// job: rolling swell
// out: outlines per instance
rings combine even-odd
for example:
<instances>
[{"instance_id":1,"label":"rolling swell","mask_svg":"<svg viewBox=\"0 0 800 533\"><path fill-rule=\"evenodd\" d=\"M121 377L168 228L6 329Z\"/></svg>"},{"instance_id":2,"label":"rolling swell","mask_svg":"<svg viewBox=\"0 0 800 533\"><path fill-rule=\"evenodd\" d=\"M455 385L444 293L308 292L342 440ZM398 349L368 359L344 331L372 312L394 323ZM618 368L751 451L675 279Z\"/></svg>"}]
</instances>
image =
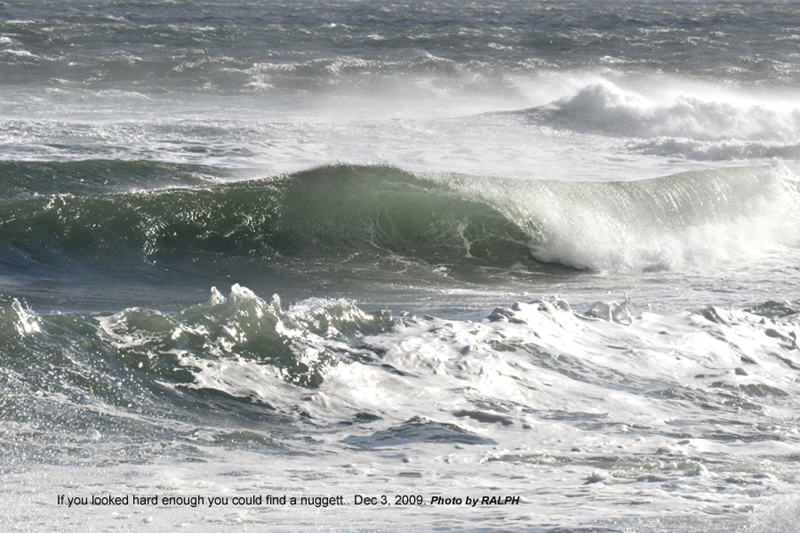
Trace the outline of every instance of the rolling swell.
<instances>
[{"instance_id":1,"label":"rolling swell","mask_svg":"<svg viewBox=\"0 0 800 533\"><path fill-rule=\"evenodd\" d=\"M288 259L375 265L375 260L396 259L466 271L487 267L541 272L546 263L593 270L665 269L716 263L775 244L797 244L797 179L781 167L739 168L692 172L637 182L584 182L530 181L457 175L422 178L392 167L338 165L270 178L208 186L93 195L62 194L10 199L0 203L0 249L5 265L26 267L32 264L50 266L184 264L200 261L207 265L259 261L263 266Z\"/></svg>"},{"instance_id":2,"label":"rolling swell","mask_svg":"<svg viewBox=\"0 0 800 533\"><path fill-rule=\"evenodd\" d=\"M360 255L371 257L397 255L430 263L471 263L507 267L521 261L535 262L530 253L528 234L489 204L463 196L451 188L389 167L332 166L286 176L200 188L186 188L89 196L57 195L13 199L0 204L0 246L7 257L15 254L42 264L70 261L110 263L162 260L171 257L179 260L202 256L278 260L285 257L305 259L333 258Z\"/></svg>"}]
</instances>

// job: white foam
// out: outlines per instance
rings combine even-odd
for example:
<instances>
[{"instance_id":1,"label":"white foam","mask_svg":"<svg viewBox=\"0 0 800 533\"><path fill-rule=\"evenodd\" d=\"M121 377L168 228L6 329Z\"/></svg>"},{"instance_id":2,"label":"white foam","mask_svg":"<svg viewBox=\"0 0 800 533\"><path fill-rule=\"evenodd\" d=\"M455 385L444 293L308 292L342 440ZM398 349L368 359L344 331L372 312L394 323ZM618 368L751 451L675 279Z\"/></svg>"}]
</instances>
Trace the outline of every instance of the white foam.
<instances>
[{"instance_id":1,"label":"white foam","mask_svg":"<svg viewBox=\"0 0 800 533\"><path fill-rule=\"evenodd\" d=\"M702 141L734 140L796 142L800 133L800 108L785 109L784 105L776 105L772 102L716 93L685 94L681 93L657 99L630 89L625 89L609 81L601 81L581 88L576 94L560 98L550 104L546 119L556 125L564 125L582 132L599 132L609 135L646 138L650 139L664 137Z\"/></svg>"},{"instance_id":2,"label":"white foam","mask_svg":"<svg viewBox=\"0 0 800 533\"><path fill-rule=\"evenodd\" d=\"M530 234L533 253L540 260L600 271L683 270L716 268L744 261L757 261L776 247L784 246L795 247L800 243L800 188L796 177L784 166L778 164L767 167L722 169L683 174L632 183L579 183L488 181L453 178L451 182L495 205Z\"/></svg>"}]
</instances>

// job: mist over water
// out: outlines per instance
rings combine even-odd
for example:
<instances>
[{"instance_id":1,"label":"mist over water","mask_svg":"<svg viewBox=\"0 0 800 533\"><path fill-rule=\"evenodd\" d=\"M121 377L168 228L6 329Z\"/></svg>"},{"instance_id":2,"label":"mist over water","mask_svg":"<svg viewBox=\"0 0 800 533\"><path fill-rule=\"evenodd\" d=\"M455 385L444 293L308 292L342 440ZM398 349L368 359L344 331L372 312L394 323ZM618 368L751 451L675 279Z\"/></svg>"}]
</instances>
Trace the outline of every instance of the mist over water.
<instances>
[{"instance_id":1,"label":"mist over water","mask_svg":"<svg viewBox=\"0 0 800 533\"><path fill-rule=\"evenodd\" d=\"M188 527L203 532L252 526L272 530L431 530L787 532L797 514L797 398L800 237L800 120L797 3L544 2L217 2L72 0L0 2L0 489L4 499L20 503L0 513L3 528L30 531ZM298 495L423 495L424 506L75 508L56 504L58 495ZM520 497L520 505L478 508L431 505L431 498L477 496Z\"/></svg>"}]
</instances>

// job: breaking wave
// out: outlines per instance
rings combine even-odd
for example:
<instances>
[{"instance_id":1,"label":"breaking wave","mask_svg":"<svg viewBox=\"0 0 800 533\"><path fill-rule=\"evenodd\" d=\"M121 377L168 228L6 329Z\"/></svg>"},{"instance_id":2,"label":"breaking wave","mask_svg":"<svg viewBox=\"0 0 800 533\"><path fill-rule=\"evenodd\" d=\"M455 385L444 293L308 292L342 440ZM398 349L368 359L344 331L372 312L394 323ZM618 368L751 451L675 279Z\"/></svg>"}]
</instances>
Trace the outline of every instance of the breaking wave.
<instances>
[{"instance_id":1,"label":"breaking wave","mask_svg":"<svg viewBox=\"0 0 800 533\"><path fill-rule=\"evenodd\" d=\"M546 106L528 111L531 117L551 124L585 132L595 132L604 134L646 138L663 137L689 138L704 141L712 141L733 139L759 141L796 141L800 130L800 111L796 108L788 113L781 113L761 105L739 105L721 100L710 100L695 96L678 96L670 103L655 103L633 92L622 90L609 82L588 85L571 96L562 98Z\"/></svg>"},{"instance_id":2,"label":"breaking wave","mask_svg":"<svg viewBox=\"0 0 800 533\"><path fill-rule=\"evenodd\" d=\"M278 261L287 258L335 261L344 258L404 258L428 265L455 268L543 269L546 263L593 270L667 269L713 265L775 246L797 244L798 180L787 170L778 166L690 172L655 179L629 182L568 182L501 179L459 175L415 175L393 167L338 165L270 178L209 186L81 196L58 194L9 199L0 204L0 251L6 264L124 264L154 261L192 262L204 257L213 259ZM140 172L146 163L124 164Z\"/></svg>"},{"instance_id":3,"label":"breaking wave","mask_svg":"<svg viewBox=\"0 0 800 533\"><path fill-rule=\"evenodd\" d=\"M489 426L530 428L544 419L558 419L583 429L619 423L606 417L632 417L651 430L668 431L676 409L689 418L714 412L718 419L755 420L793 395L798 387L786 373L798 369L792 354L797 351L797 302L768 302L749 311L710 307L666 317L639 311L635 302L627 320L597 317L593 310L573 310L564 299L538 299L496 308L486 319L475 322L406 315L395 317L385 311L366 313L349 300L311 299L283 308L277 295L267 302L246 288L234 284L227 298L214 288L208 302L173 313L135 307L114 313L39 315L16 301L0 309L0 382L6 391L0 405L15 415L5 432L25 437L36 432L45 447L61 438L63 447L111 434L124 447L126 433L174 435L180 443L213 442L242 446L255 439L260 446L280 447L280 427L306 424L377 423L385 428L342 439L343 443L363 450L412 442L494 443L480 434ZM624 400L619 413L593 413L598 398L611 391ZM729 439L714 425L683 428L713 442ZM603 353L624 337L631 349ZM755 424L747 435L741 439L762 439ZM780 316L764 317L780 307ZM23 437L18 446L30 445ZM643 401L651 410L640 410Z\"/></svg>"},{"instance_id":4,"label":"breaking wave","mask_svg":"<svg viewBox=\"0 0 800 533\"><path fill-rule=\"evenodd\" d=\"M767 105L761 100L755 103L744 94L730 95L708 94L708 90L681 87L674 96L649 97L604 80L584 85L575 92L539 107L511 113L540 126L614 138L629 139L628 149L641 154L709 161L740 159L796 158L798 153L797 139L800 135L800 109L791 104L778 102Z\"/></svg>"}]
</instances>

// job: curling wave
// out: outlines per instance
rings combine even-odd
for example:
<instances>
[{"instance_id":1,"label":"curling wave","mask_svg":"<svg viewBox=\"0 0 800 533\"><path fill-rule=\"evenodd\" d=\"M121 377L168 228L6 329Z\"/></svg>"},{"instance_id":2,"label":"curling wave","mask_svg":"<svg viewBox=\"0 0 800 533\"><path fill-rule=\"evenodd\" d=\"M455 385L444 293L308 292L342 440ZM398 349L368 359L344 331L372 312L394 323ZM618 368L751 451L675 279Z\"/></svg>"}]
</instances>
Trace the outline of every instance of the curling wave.
<instances>
[{"instance_id":1,"label":"curling wave","mask_svg":"<svg viewBox=\"0 0 800 533\"><path fill-rule=\"evenodd\" d=\"M212 186L86 196L64 194L13 199L0 203L0 251L6 264L124 264L154 261L192 262L201 259L280 261L285 258L324 260L399 257L434 266L540 270L546 262L583 269L612 270L675 268L717 263L775 245L797 244L798 180L782 167L737 168L685 173L656 179L631 182L571 182L495 179L459 175L417 176L392 167L339 165L323 167L290 175Z\"/></svg>"}]
</instances>

